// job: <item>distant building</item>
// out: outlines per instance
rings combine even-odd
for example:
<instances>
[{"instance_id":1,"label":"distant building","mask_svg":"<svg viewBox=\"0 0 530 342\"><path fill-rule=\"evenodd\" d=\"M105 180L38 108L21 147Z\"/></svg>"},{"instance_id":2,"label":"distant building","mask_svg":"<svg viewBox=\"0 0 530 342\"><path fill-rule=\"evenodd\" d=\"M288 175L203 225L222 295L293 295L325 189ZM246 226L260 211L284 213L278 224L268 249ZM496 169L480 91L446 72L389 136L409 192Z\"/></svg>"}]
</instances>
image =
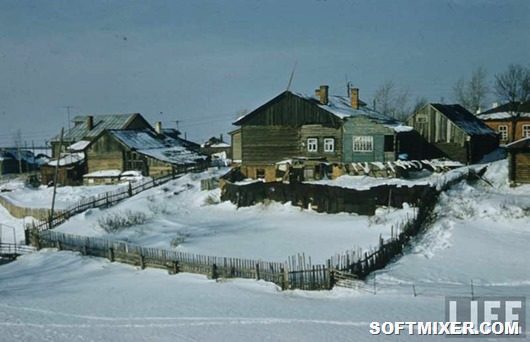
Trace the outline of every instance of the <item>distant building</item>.
<instances>
[{"instance_id":1,"label":"distant building","mask_svg":"<svg viewBox=\"0 0 530 342\"><path fill-rule=\"evenodd\" d=\"M19 172L19 163L17 159L9 152L4 150L0 150L0 175L6 174L17 173Z\"/></svg>"},{"instance_id":2,"label":"distant building","mask_svg":"<svg viewBox=\"0 0 530 342\"><path fill-rule=\"evenodd\" d=\"M249 113L237 119L233 124L240 127L230 133L232 142L232 154L234 161L240 163L242 173L248 177L274 180L278 178L277 165L286 161L295 160L303 165L303 179L318 178L328 172L331 164L342 164L354 162L381 162L397 160L399 153L399 137L402 133L411 131L412 128L404 126L398 121L372 109L359 99L359 91L355 88L349 89L349 96L337 96L329 94L329 87L324 85L319 87L313 96L286 91Z\"/></svg>"},{"instance_id":3,"label":"distant building","mask_svg":"<svg viewBox=\"0 0 530 342\"><path fill-rule=\"evenodd\" d=\"M530 183L530 136L511 143L506 146L508 151L509 167L509 179L512 185L516 185L518 183Z\"/></svg>"},{"instance_id":4,"label":"distant building","mask_svg":"<svg viewBox=\"0 0 530 342\"><path fill-rule=\"evenodd\" d=\"M513 102L494 107L477 115L485 124L499 134L500 141L503 145L530 136L530 101L526 102Z\"/></svg>"},{"instance_id":5,"label":"distant building","mask_svg":"<svg viewBox=\"0 0 530 342\"><path fill-rule=\"evenodd\" d=\"M417 147L422 150L420 154L425 158L445 157L457 161L464 163L474 163L480 161L484 155L492 151L498 147L498 138L495 132L474 115L458 104L449 104L429 103L415 112L412 116L408 118L408 125L412 126L424 139L425 143Z\"/></svg>"},{"instance_id":6,"label":"distant building","mask_svg":"<svg viewBox=\"0 0 530 342\"><path fill-rule=\"evenodd\" d=\"M201 153L209 156L213 165L220 165L224 166L229 164L232 157L232 150L231 145L225 142L222 134L218 137L212 137L202 144L201 145Z\"/></svg>"},{"instance_id":7,"label":"distant building","mask_svg":"<svg viewBox=\"0 0 530 342\"><path fill-rule=\"evenodd\" d=\"M59 148L60 144L60 134L51 139L52 153L52 157L56 159L60 152L68 146L82 140L91 141L102 133L105 129L137 129L152 128L149 123L145 120L141 114L137 113L132 113L130 114L116 114L94 115L87 115L77 116L73 119L74 125L73 127L65 131L63 135L63 145L61 149Z\"/></svg>"}]
</instances>

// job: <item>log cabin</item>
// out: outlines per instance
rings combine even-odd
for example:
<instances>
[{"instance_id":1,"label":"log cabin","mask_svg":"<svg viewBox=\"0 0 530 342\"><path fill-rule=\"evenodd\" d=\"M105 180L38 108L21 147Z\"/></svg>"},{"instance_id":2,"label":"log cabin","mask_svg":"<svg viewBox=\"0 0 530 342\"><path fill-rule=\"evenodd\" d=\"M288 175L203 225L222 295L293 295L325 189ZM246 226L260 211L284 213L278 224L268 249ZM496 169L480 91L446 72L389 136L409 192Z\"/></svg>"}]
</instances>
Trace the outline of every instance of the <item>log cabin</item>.
<instances>
[{"instance_id":1,"label":"log cabin","mask_svg":"<svg viewBox=\"0 0 530 342\"><path fill-rule=\"evenodd\" d=\"M237 119L233 124L240 127L231 132L232 154L234 161L240 165L241 171L245 176L273 181L279 178L277 165L287 162L301 165L304 179L321 178L329 169L329 165L349 163L358 161L369 162L395 161L399 153L398 135L403 132L412 131L411 127L404 126L396 120L372 109L359 99L359 88L348 88L349 96L330 95L328 85L322 85L313 95L309 95L288 91L282 93L251 112Z\"/></svg>"},{"instance_id":2,"label":"log cabin","mask_svg":"<svg viewBox=\"0 0 530 342\"><path fill-rule=\"evenodd\" d=\"M178 173L188 170L204 168L207 164L207 157L189 149L181 139L176 139L160 132L156 132L151 129L130 129L126 130L112 129L105 130L91 142L86 151L87 165L89 173L106 170L117 170L121 171L136 170L141 171L144 176L157 177L173 173Z\"/></svg>"}]
</instances>

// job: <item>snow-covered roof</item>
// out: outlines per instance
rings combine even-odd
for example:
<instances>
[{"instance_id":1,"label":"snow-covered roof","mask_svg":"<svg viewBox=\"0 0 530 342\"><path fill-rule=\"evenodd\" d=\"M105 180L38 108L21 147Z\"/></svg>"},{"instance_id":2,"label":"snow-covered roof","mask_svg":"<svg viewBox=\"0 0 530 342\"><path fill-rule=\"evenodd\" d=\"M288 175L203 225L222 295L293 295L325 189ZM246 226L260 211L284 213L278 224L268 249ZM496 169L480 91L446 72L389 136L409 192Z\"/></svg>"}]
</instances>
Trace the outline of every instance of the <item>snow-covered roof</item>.
<instances>
[{"instance_id":1,"label":"snow-covered roof","mask_svg":"<svg viewBox=\"0 0 530 342\"><path fill-rule=\"evenodd\" d=\"M69 146L68 147L67 149L71 151L83 151L90 143L90 141L85 140L81 140Z\"/></svg>"},{"instance_id":2,"label":"snow-covered roof","mask_svg":"<svg viewBox=\"0 0 530 342\"><path fill-rule=\"evenodd\" d=\"M517 114L514 112L496 112L494 113L488 113L490 114L485 113L477 115L481 120L503 120L510 119ZM530 118L530 113L518 113L519 117L526 118Z\"/></svg>"},{"instance_id":3,"label":"snow-covered roof","mask_svg":"<svg viewBox=\"0 0 530 342\"><path fill-rule=\"evenodd\" d=\"M513 149L530 148L530 137L526 137L521 139L520 139L511 143L506 145L506 148L509 149Z\"/></svg>"},{"instance_id":4,"label":"snow-covered roof","mask_svg":"<svg viewBox=\"0 0 530 342\"><path fill-rule=\"evenodd\" d=\"M122 171L118 170L112 169L110 170L102 170L96 171L83 175L84 178L100 178L115 177L119 177Z\"/></svg>"},{"instance_id":5,"label":"snow-covered roof","mask_svg":"<svg viewBox=\"0 0 530 342\"><path fill-rule=\"evenodd\" d=\"M449 104L431 103L430 105L443 114L448 119L454 124L465 132L469 135L491 135L496 136L496 133L490 128L486 125L478 118L460 105L456 104Z\"/></svg>"},{"instance_id":6,"label":"snow-covered roof","mask_svg":"<svg viewBox=\"0 0 530 342\"><path fill-rule=\"evenodd\" d=\"M200 154L189 149L179 140L163 135L161 136L148 129L142 130L109 130L110 134L127 147L140 153L158 160L173 164L190 164L208 158Z\"/></svg>"},{"instance_id":7,"label":"snow-covered roof","mask_svg":"<svg viewBox=\"0 0 530 342\"><path fill-rule=\"evenodd\" d=\"M342 96L332 95L328 96L328 103L324 105L320 103L320 99L315 96L307 95L300 93L292 93L311 102L317 104L318 107L327 111L341 119L353 118L356 117L364 117L376 122L384 125L389 128L393 129L397 127L403 127L402 123L395 119L385 114L379 112L365 105L358 108L353 108L351 105L351 99L347 96Z\"/></svg>"},{"instance_id":8,"label":"snow-covered roof","mask_svg":"<svg viewBox=\"0 0 530 342\"><path fill-rule=\"evenodd\" d=\"M353 108L351 105L351 100L349 96L328 95L328 104L322 104L317 96L288 91L288 92L313 104L339 118L343 120L350 118L360 117L364 117L378 123L382 124L391 129L393 129L397 132L411 131L413 127L403 126L402 123L386 114L381 113L365 105L361 100L359 108ZM254 113L253 111L240 117L236 120L236 124L241 120Z\"/></svg>"},{"instance_id":9,"label":"snow-covered roof","mask_svg":"<svg viewBox=\"0 0 530 342\"><path fill-rule=\"evenodd\" d=\"M210 147L215 148L226 148L231 146L232 145L223 142L221 143L219 143L210 145Z\"/></svg>"},{"instance_id":10,"label":"snow-covered roof","mask_svg":"<svg viewBox=\"0 0 530 342\"><path fill-rule=\"evenodd\" d=\"M48 164L50 166L57 166L57 161L59 162L59 166L63 166L72 165L80 162L84 160L85 156L86 155L82 152L78 152L74 153L70 153L63 155L60 159L56 160L49 161Z\"/></svg>"}]
</instances>

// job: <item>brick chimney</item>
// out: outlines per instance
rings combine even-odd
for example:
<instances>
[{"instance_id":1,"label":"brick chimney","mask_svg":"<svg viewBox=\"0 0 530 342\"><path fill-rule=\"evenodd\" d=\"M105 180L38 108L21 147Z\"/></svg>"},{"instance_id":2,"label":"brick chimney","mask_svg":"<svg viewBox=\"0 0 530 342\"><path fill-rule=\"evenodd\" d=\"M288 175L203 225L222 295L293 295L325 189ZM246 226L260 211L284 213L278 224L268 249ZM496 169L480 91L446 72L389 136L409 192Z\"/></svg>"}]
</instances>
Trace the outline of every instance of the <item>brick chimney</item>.
<instances>
[{"instance_id":1,"label":"brick chimney","mask_svg":"<svg viewBox=\"0 0 530 342\"><path fill-rule=\"evenodd\" d=\"M94 122L93 119L94 119L92 115L88 115L90 116L87 116L86 121L87 128L88 130L92 130L94 126Z\"/></svg>"},{"instance_id":2,"label":"brick chimney","mask_svg":"<svg viewBox=\"0 0 530 342\"><path fill-rule=\"evenodd\" d=\"M329 100L328 94L329 86L325 85L322 85L318 88L320 89L315 90L315 96L318 97L321 104L326 105L328 104Z\"/></svg>"},{"instance_id":3,"label":"brick chimney","mask_svg":"<svg viewBox=\"0 0 530 342\"><path fill-rule=\"evenodd\" d=\"M157 134L162 134L162 125L161 121L157 121L155 124L155 130Z\"/></svg>"},{"instance_id":4,"label":"brick chimney","mask_svg":"<svg viewBox=\"0 0 530 342\"><path fill-rule=\"evenodd\" d=\"M350 88L350 93L351 107L354 109L359 109L359 89L357 88Z\"/></svg>"}]
</instances>

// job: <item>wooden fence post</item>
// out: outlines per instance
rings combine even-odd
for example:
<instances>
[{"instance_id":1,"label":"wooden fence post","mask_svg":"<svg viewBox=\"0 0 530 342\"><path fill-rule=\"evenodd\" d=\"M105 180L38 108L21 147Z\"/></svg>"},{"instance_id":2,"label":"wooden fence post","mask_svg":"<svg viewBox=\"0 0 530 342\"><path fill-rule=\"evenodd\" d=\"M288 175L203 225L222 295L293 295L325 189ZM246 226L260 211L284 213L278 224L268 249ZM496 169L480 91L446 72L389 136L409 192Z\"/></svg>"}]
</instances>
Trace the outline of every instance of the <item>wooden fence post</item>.
<instances>
[{"instance_id":1,"label":"wooden fence post","mask_svg":"<svg viewBox=\"0 0 530 342\"><path fill-rule=\"evenodd\" d=\"M256 276L257 280L260 280L260 270L259 263L256 263Z\"/></svg>"},{"instance_id":2,"label":"wooden fence post","mask_svg":"<svg viewBox=\"0 0 530 342\"><path fill-rule=\"evenodd\" d=\"M140 267L142 270L145 269L145 258L143 254L141 252L140 255Z\"/></svg>"},{"instance_id":3,"label":"wooden fence post","mask_svg":"<svg viewBox=\"0 0 530 342\"><path fill-rule=\"evenodd\" d=\"M62 245L61 247L61 241L57 240L56 241L56 247L60 252L61 250Z\"/></svg>"},{"instance_id":4,"label":"wooden fence post","mask_svg":"<svg viewBox=\"0 0 530 342\"><path fill-rule=\"evenodd\" d=\"M218 277L218 272L216 264L214 264L216 263L212 264L211 273L211 278L213 279L217 279Z\"/></svg>"},{"instance_id":5,"label":"wooden fence post","mask_svg":"<svg viewBox=\"0 0 530 342\"><path fill-rule=\"evenodd\" d=\"M128 187L128 193L129 197L132 197L133 195L131 182L129 180Z\"/></svg>"},{"instance_id":6,"label":"wooden fence post","mask_svg":"<svg viewBox=\"0 0 530 342\"><path fill-rule=\"evenodd\" d=\"M114 262L114 250L111 246L108 250L108 259L111 261L109 262Z\"/></svg>"}]
</instances>

